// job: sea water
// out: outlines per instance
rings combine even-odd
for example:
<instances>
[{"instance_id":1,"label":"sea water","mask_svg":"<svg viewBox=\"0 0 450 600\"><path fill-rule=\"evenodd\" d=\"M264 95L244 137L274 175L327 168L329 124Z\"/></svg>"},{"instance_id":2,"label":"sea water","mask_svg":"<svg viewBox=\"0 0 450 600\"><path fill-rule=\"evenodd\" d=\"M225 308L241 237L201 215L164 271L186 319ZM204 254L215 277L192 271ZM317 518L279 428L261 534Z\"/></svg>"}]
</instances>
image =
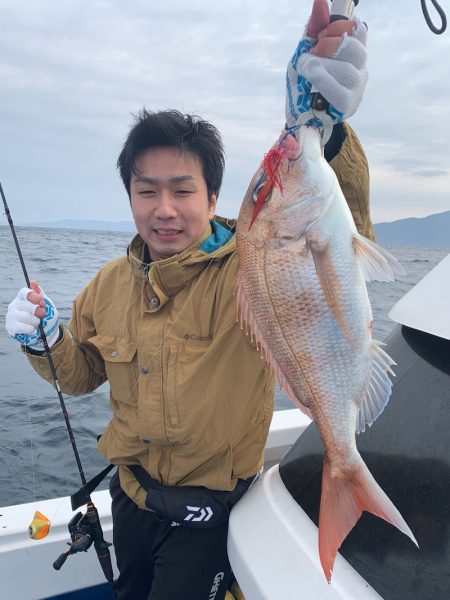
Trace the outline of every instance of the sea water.
<instances>
[{"instance_id":1,"label":"sea water","mask_svg":"<svg viewBox=\"0 0 450 600\"><path fill-rule=\"evenodd\" d=\"M9 228L0 225L0 506L4 506L69 495L81 487L79 476L56 392L33 371L20 351L17 343L9 339L4 327L4 322L7 306L24 284L24 278ZM124 254L131 237L130 233L80 230L28 228L17 227L17 233L30 279L37 279L45 291L55 302L62 320L66 325L70 318L72 302L77 293L87 284L99 268L110 260ZM388 319L388 313L393 304L450 252L450 248L406 247L388 248L399 260L407 273L392 283L370 283L368 287L374 315L374 338L382 340L396 325ZM110 418L108 388L107 383L95 392L75 398L64 397L86 477L88 480L107 465L96 450L96 436L103 431ZM280 410L293 407L282 393L276 392L276 408Z\"/></svg>"}]
</instances>

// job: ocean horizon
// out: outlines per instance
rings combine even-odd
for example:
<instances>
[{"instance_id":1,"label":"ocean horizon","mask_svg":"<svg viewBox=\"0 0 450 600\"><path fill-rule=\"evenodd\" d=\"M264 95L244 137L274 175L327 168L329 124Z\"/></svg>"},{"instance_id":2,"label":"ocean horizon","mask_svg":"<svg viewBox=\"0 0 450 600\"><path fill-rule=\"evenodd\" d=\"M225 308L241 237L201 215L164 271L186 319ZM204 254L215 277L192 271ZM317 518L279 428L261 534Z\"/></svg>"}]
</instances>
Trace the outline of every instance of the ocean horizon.
<instances>
[{"instance_id":1,"label":"ocean horizon","mask_svg":"<svg viewBox=\"0 0 450 600\"><path fill-rule=\"evenodd\" d=\"M20 351L18 344L10 339L3 325L0 329L0 376L2 381L0 435L0 507L52 497L68 496L80 487L78 474L56 392L35 374ZM129 232L117 232L17 227L17 234L30 278L38 280L45 291L53 299L64 324L69 321L73 299L105 263L125 253L132 236ZM405 274L393 283L374 282L367 284L374 317L374 337L382 341L396 326L387 316L392 306L450 252L450 248L388 246L406 270ZM110 416L108 384L104 385L95 392L76 398L65 398L83 466L88 480L106 466L96 449L96 436L104 430ZM25 284L23 275L9 227L0 227L0 251L3 259L0 265L0 313L3 323L8 304ZM281 410L294 407L278 389L276 395L276 409Z\"/></svg>"}]
</instances>

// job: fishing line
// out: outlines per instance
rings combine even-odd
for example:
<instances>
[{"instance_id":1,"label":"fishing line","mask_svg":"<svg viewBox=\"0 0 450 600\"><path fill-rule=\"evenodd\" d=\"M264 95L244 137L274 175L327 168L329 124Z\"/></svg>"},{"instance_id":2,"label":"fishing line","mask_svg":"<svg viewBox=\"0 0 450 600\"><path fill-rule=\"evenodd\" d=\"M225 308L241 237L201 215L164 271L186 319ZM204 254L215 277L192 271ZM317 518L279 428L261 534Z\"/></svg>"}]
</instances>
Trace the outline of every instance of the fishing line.
<instances>
[{"instance_id":1,"label":"fishing line","mask_svg":"<svg viewBox=\"0 0 450 600\"><path fill-rule=\"evenodd\" d=\"M37 495L36 476L36 463L34 451L33 423L32 416L32 402L29 394L27 398L28 414L29 435L30 445L30 452L32 472L32 492L35 504L38 501ZM55 511L49 516L49 520L53 522L55 517L60 510L66 499L62 497L61 501ZM7 256L12 259L12 253L6 247Z\"/></svg>"},{"instance_id":2,"label":"fishing line","mask_svg":"<svg viewBox=\"0 0 450 600\"><path fill-rule=\"evenodd\" d=\"M44 347L53 380L63 414L82 484L85 499L84 503L88 506L84 517L89 533L84 536L86 542L83 547L77 545L77 540L73 538L69 550L60 555L52 565L57 571L61 568L68 556L79 551L85 551L93 544L100 564L106 579L112 586L114 577L109 549L110 544L103 539L103 533L97 509L93 503L87 488L87 484L77 447L61 390L42 321L40 321L38 328ZM23 274L28 288L30 288L30 281L15 230L1 182L0 183L0 193L4 206L6 215L11 231L22 268Z\"/></svg>"},{"instance_id":3,"label":"fishing line","mask_svg":"<svg viewBox=\"0 0 450 600\"><path fill-rule=\"evenodd\" d=\"M432 32L436 34L442 34L446 30L447 24L447 20L445 12L436 0L429 0L432 4L441 18L441 27L439 28L434 25L430 16L426 2L426 0L421 0L422 11L427 24Z\"/></svg>"},{"instance_id":4,"label":"fishing line","mask_svg":"<svg viewBox=\"0 0 450 600\"><path fill-rule=\"evenodd\" d=\"M38 328L44 346L45 352L55 386L58 397L65 421L71 444L77 465L79 474L84 488L87 482L84 473L70 422L65 403L60 387L56 371L42 322L40 322ZM0 183L0 193L4 206L6 215L11 231L25 280L28 288L30 288L30 281L14 226L1 182Z\"/></svg>"},{"instance_id":5,"label":"fishing line","mask_svg":"<svg viewBox=\"0 0 450 600\"><path fill-rule=\"evenodd\" d=\"M30 452L32 472L32 491L33 497L35 502L37 502L36 483L36 470L34 452L34 445L32 425L32 417L31 400L29 394L26 400L28 408L28 420L29 432L30 448ZM8 259L12 264L14 261L12 254L7 246L5 249Z\"/></svg>"},{"instance_id":6,"label":"fishing line","mask_svg":"<svg viewBox=\"0 0 450 600\"><path fill-rule=\"evenodd\" d=\"M50 521L53 522L57 514L60 510L63 505L66 501L66 497L62 497L60 502L58 506L51 516L50 518L49 516Z\"/></svg>"},{"instance_id":7,"label":"fishing line","mask_svg":"<svg viewBox=\"0 0 450 600\"><path fill-rule=\"evenodd\" d=\"M36 490L36 469L34 455L34 442L32 430L32 419L31 400L28 395L28 414L29 418L30 440L30 448L32 471L32 478L34 501L35 503L38 502ZM63 497L54 512L49 516L49 520L53 523L55 518L57 514L60 510L67 498Z\"/></svg>"},{"instance_id":8,"label":"fishing line","mask_svg":"<svg viewBox=\"0 0 450 600\"><path fill-rule=\"evenodd\" d=\"M32 431L31 408L31 400L28 395L28 416L29 420L30 442L31 465L32 467L32 479L33 491L34 501L37 501L36 489L35 466L34 456L33 435Z\"/></svg>"}]
</instances>

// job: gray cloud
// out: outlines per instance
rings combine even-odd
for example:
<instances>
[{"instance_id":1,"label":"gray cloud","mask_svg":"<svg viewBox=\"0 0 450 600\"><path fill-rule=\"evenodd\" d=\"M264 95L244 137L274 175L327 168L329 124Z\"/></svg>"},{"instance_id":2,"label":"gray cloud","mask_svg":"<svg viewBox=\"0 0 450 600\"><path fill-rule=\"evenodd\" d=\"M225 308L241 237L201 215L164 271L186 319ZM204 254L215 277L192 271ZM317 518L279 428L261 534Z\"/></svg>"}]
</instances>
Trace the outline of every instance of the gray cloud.
<instances>
[{"instance_id":1,"label":"gray cloud","mask_svg":"<svg viewBox=\"0 0 450 600\"><path fill-rule=\"evenodd\" d=\"M433 168L433 165L427 159L411 158L391 158L390 153L387 153L386 159L382 161L383 167L400 175L424 177L426 178L445 177L450 173L449 169L439 169Z\"/></svg>"},{"instance_id":2,"label":"gray cloud","mask_svg":"<svg viewBox=\"0 0 450 600\"><path fill-rule=\"evenodd\" d=\"M304 28L311 2L297 6L289 1L210 2L195 0L188 4L175 0L159 3L94 0L46 0L11 0L0 3L3 33L0 39L1 115L0 174L17 220L28 221L69 218L129 219L128 201L115 171L115 161L134 112L144 105L152 109L172 107L199 114L213 121L222 131L228 158L220 205L220 211L235 216L249 180L284 122L284 68ZM385 168L402 174L403 196L406 200L417 176L438 182L449 170L450 108L450 81L448 63L450 35L436 37L427 29L419 7L407 0L361 1L357 11L369 25L370 80L362 107L351 121L362 140L372 168L372 195L375 214L392 211L384 192L388 181L382 180ZM402 203L404 216L448 209L445 191L433 188L433 202L430 197Z\"/></svg>"},{"instance_id":3,"label":"gray cloud","mask_svg":"<svg viewBox=\"0 0 450 600\"><path fill-rule=\"evenodd\" d=\"M443 177L448 175L449 171L448 170L428 169L424 169L422 170L418 170L416 171L416 175L426 178L430 178Z\"/></svg>"}]
</instances>

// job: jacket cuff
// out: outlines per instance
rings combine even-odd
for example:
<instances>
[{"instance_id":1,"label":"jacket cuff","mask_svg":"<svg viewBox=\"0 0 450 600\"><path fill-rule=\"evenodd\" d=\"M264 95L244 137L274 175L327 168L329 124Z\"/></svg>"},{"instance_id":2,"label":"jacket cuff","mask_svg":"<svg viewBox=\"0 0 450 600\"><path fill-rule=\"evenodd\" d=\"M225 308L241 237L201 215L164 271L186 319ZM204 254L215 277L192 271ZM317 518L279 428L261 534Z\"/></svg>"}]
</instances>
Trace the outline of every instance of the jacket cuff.
<instances>
[{"instance_id":1,"label":"jacket cuff","mask_svg":"<svg viewBox=\"0 0 450 600\"><path fill-rule=\"evenodd\" d=\"M40 357L46 357L47 355L45 350L41 351L35 350L32 348L27 346L21 345L21 349L25 354ZM64 328L61 323L59 326L59 335L57 341L51 346L50 351L51 352L61 346L64 340L65 336Z\"/></svg>"},{"instance_id":2,"label":"jacket cuff","mask_svg":"<svg viewBox=\"0 0 450 600\"><path fill-rule=\"evenodd\" d=\"M343 123L338 123L333 126L332 134L330 138L325 145L324 150L324 155L326 160L330 163L333 159L340 151L343 143L346 137L346 132Z\"/></svg>"}]
</instances>

